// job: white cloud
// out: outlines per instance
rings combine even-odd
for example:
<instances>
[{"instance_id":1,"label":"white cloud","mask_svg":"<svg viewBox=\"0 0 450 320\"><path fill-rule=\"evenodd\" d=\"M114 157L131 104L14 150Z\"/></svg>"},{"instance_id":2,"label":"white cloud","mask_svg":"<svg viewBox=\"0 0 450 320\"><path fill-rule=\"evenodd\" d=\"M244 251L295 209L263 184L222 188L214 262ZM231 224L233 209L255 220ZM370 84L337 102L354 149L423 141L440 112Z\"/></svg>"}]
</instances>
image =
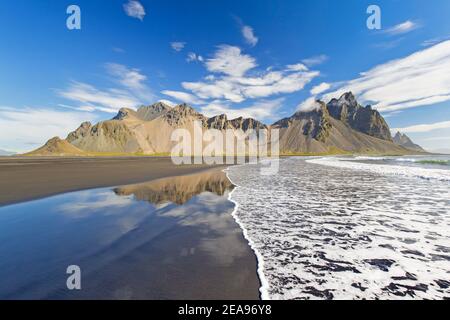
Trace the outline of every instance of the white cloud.
<instances>
[{"instance_id":1,"label":"white cloud","mask_svg":"<svg viewBox=\"0 0 450 320\"><path fill-rule=\"evenodd\" d=\"M0 146L13 150L17 152L25 152L38 147L54 136L65 138L67 133L77 128L83 121L94 121L96 118L94 114L86 112L64 111L57 111L52 109L42 108L32 108L28 107L23 109L0 107Z\"/></svg>"},{"instance_id":2,"label":"white cloud","mask_svg":"<svg viewBox=\"0 0 450 320\"><path fill-rule=\"evenodd\" d=\"M446 36L442 37L439 37L426 40L424 42L423 41L421 45L426 47L438 44L439 43L445 41L450 40L450 36Z\"/></svg>"},{"instance_id":3,"label":"white cloud","mask_svg":"<svg viewBox=\"0 0 450 320\"><path fill-rule=\"evenodd\" d=\"M100 111L112 113L116 112L121 108L125 107L129 108L133 108L141 104L141 102L127 91L118 89L114 89L100 90L89 84L78 82L71 82L67 89L57 91L61 97L77 102L82 106L90 106Z\"/></svg>"},{"instance_id":4,"label":"white cloud","mask_svg":"<svg viewBox=\"0 0 450 320\"><path fill-rule=\"evenodd\" d=\"M123 65L114 63L106 63L106 70L117 79L119 83L128 88L132 90L146 90L146 87L144 83L147 79L147 77L141 73L139 69L131 69Z\"/></svg>"},{"instance_id":5,"label":"white cloud","mask_svg":"<svg viewBox=\"0 0 450 320\"><path fill-rule=\"evenodd\" d=\"M177 51L178 52L179 52L184 49L184 48L186 44L185 42L171 42L170 44L173 50Z\"/></svg>"},{"instance_id":6,"label":"white cloud","mask_svg":"<svg viewBox=\"0 0 450 320\"><path fill-rule=\"evenodd\" d=\"M406 57L388 62L375 67L367 72L361 73L360 77L350 81L345 82L337 91L327 94L324 98L329 99L339 96L345 92L351 91L357 95L362 102L373 104L375 108L382 112L399 110L416 107L429 105L450 100L450 56L450 41L446 41L436 45L414 53Z\"/></svg>"},{"instance_id":7,"label":"white cloud","mask_svg":"<svg viewBox=\"0 0 450 320\"><path fill-rule=\"evenodd\" d=\"M302 63L298 63L296 64L288 65L286 66L287 70L294 71L308 71L308 68Z\"/></svg>"},{"instance_id":8,"label":"white cloud","mask_svg":"<svg viewBox=\"0 0 450 320\"><path fill-rule=\"evenodd\" d=\"M206 67L210 72L221 73L232 76L243 76L248 70L252 69L257 66L254 58L248 55L242 54L240 48L233 46L225 45L221 45L215 53L213 58L206 60Z\"/></svg>"},{"instance_id":9,"label":"white cloud","mask_svg":"<svg viewBox=\"0 0 450 320\"><path fill-rule=\"evenodd\" d=\"M102 112L115 113L121 108L134 108L140 105L153 101L155 97L148 86L145 83L148 78L137 69L114 63L108 63L104 66L111 80L116 84L116 88L99 89L87 83L72 81L66 89L56 91L59 95L64 98L78 103L78 110L87 111L93 111L97 110Z\"/></svg>"},{"instance_id":10,"label":"white cloud","mask_svg":"<svg viewBox=\"0 0 450 320\"><path fill-rule=\"evenodd\" d=\"M331 87L332 86L328 83L322 82L324 83L322 83L318 85L313 87L310 91L311 94L313 95L317 95L326 91L330 89Z\"/></svg>"},{"instance_id":11,"label":"white cloud","mask_svg":"<svg viewBox=\"0 0 450 320\"><path fill-rule=\"evenodd\" d=\"M420 133L434 131L432 130L445 129L450 128L450 121L443 121L445 122L440 122L428 124L422 124L416 125L400 128L395 128L391 129L392 132L396 132L399 131L403 133Z\"/></svg>"},{"instance_id":12,"label":"white cloud","mask_svg":"<svg viewBox=\"0 0 450 320\"><path fill-rule=\"evenodd\" d=\"M385 30L384 32L391 35L395 35L407 33L420 27L421 26L417 23L410 20L408 20L406 21L401 23Z\"/></svg>"},{"instance_id":13,"label":"white cloud","mask_svg":"<svg viewBox=\"0 0 450 320\"><path fill-rule=\"evenodd\" d=\"M169 96L175 99L180 102L184 103L193 104L202 104L203 102L193 95L185 92L166 90L160 92L165 95Z\"/></svg>"},{"instance_id":14,"label":"white cloud","mask_svg":"<svg viewBox=\"0 0 450 320\"><path fill-rule=\"evenodd\" d=\"M302 60L302 63L309 67L319 65L325 62L329 59L327 55L322 54L322 55L315 56L305 59Z\"/></svg>"},{"instance_id":15,"label":"white cloud","mask_svg":"<svg viewBox=\"0 0 450 320\"><path fill-rule=\"evenodd\" d=\"M305 85L320 74L318 71L309 71L303 64L287 65L283 71L273 71L269 68L255 76L246 76L247 71L256 67L256 61L252 56L242 54L240 49L236 47L222 45L215 54L213 59L209 59L206 63L206 67L208 71L222 73L218 76L208 75L204 81L194 82L182 82L183 88L190 91L201 99L206 100L227 100L236 103L241 103L247 99L264 98L278 94L292 93L303 89Z\"/></svg>"},{"instance_id":16,"label":"white cloud","mask_svg":"<svg viewBox=\"0 0 450 320\"><path fill-rule=\"evenodd\" d=\"M146 14L144 6L138 1L133 0L129 0L126 4L123 5L125 11L128 16L139 19L139 20L143 21L144 18Z\"/></svg>"},{"instance_id":17,"label":"white cloud","mask_svg":"<svg viewBox=\"0 0 450 320\"><path fill-rule=\"evenodd\" d=\"M254 46L258 43L259 38L255 36L253 28L249 26L245 25L240 29L245 40L249 45Z\"/></svg>"},{"instance_id":18,"label":"white cloud","mask_svg":"<svg viewBox=\"0 0 450 320\"><path fill-rule=\"evenodd\" d=\"M312 96L307 99L297 106L297 111L305 112L309 112L317 109L320 108L320 105L318 104L315 96Z\"/></svg>"},{"instance_id":19,"label":"white cloud","mask_svg":"<svg viewBox=\"0 0 450 320\"><path fill-rule=\"evenodd\" d=\"M195 62L193 61L203 62L204 60L202 56L201 55L197 55L197 54L193 52L189 52L186 60L188 61L186 62Z\"/></svg>"},{"instance_id":20,"label":"white cloud","mask_svg":"<svg viewBox=\"0 0 450 320\"><path fill-rule=\"evenodd\" d=\"M266 100L260 101L250 106L237 109L232 108L229 103L221 101L214 101L206 106L203 106L200 110L200 112L208 117L211 117L222 114L226 114L229 119L234 119L240 117L248 118L252 118L256 119L260 121L269 120L274 120L276 111L281 107L284 101L283 97L275 100Z\"/></svg>"}]
</instances>

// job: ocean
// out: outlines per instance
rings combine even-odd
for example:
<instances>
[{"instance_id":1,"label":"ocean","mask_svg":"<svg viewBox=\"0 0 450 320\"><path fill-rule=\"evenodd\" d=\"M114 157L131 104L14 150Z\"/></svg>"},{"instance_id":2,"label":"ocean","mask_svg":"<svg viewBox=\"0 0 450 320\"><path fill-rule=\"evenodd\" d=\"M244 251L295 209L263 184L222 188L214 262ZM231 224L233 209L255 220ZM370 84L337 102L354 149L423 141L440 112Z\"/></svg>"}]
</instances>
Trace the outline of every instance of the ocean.
<instances>
[{"instance_id":1,"label":"ocean","mask_svg":"<svg viewBox=\"0 0 450 320\"><path fill-rule=\"evenodd\" d=\"M227 170L228 177L237 186L230 195L230 200L236 203L234 214L252 248L257 255L262 286L260 290L264 299L435 299L450 298L450 156L422 156L418 157L300 157L280 159L280 172L275 176L260 176L259 165L246 165L231 167Z\"/></svg>"}]
</instances>

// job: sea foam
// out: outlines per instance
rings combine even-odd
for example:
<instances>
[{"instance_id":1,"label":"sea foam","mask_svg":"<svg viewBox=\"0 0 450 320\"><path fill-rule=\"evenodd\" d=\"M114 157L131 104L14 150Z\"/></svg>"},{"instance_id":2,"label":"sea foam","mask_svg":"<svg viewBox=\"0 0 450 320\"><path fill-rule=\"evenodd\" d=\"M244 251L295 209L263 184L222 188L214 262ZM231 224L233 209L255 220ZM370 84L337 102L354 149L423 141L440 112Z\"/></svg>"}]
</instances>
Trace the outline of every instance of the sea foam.
<instances>
[{"instance_id":1,"label":"sea foam","mask_svg":"<svg viewBox=\"0 0 450 320\"><path fill-rule=\"evenodd\" d=\"M261 295L265 299L439 299L450 296L450 211L450 190L447 179L438 178L435 170L429 179L417 179L424 173L390 174L397 169L366 170L361 167L341 167L345 161L322 159L289 158L280 160L280 173L274 176L260 176L260 165L247 165L230 167L226 173L237 187L230 195L230 200L237 203L233 215L244 231L244 235L257 255L259 276L262 284ZM337 162L339 166L331 166Z\"/></svg>"}]
</instances>

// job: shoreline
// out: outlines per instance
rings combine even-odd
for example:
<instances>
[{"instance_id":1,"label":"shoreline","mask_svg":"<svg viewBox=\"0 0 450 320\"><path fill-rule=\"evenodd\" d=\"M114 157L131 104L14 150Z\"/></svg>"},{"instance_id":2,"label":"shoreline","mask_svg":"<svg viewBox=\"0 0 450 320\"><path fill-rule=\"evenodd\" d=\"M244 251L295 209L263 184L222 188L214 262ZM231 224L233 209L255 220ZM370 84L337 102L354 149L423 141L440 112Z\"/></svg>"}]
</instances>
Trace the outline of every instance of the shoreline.
<instances>
[{"instance_id":1,"label":"shoreline","mask_svg":"<svg viewBox=\"0 0 450 320\"><path fill-rule=\"evenodd\" d=\"M268 281L265 277L264 272L264 260L261 254L256 247L252 239L249 237L247 229L244 226L237 215L237 212L239 208L239 203L232 199L232 195L240 186L234 182L232 180L229 175L229 168L227 168L222 171L226 173L227 179L236 187L228 194L228 200L233 203L235 207L231 214L231 215L236 223L242 231L242 237L246 240L248 245L253 252L256 259L257 273L260 284L259 292L260 300L270 300L269 293L268 294L269 285Z\"/></svg>"},{"instance_id":2,"label":"shoreline","mask_svg":"<svg viewBox=\"0 0 450 320\"><path fill-rule=\"evenodd\" d=\"M208 243L221 242L221 236L225 239L235 238L240 240L232 245L233 250L221 254L219 250L215 250L221 258L210 257L206 252L197 251L199 255L192 256L184 266L193 273L188 272L184 274L186 284L194 281L191 286L186 287L185 290L192 290L193 296L202 299L214 297L220 297L228 299L249 299L260 300L265 298L262 289L264 281L261 275L261 259L251 245L245 230L239 223L234 214L239 205L227 195L226 199L230 204L231 210L223 213L225 222L228 218L231 224L223 230L223 222L215 226L211 225L211 234L216 230L225 233L220 233L215 237L207 239ZM157 185L165 181L175 181L191 177L196 181L197 176L220 173L232 184L237 188L225 172L231 166L182 166L176 169L169 159L162 158L152 162L154 165L163 163L164 171L161 166L151 169L153 179L148 179L141 176L138 182L131 182L121 173L116 176L120 183L108 185L107 187L120 186L124 188L135 186L139 187L147 182ZM191 243L193 247L201 241L205 241L203 232L197 232L191 227L187 228L173 226L145 244L151 250L146 253L156 261L164 261L168 259L178 259L180 246ZM0 162L0 176L5 173L5 168L25 169L34 168L34 175L28 175L28 186L40 187L39 179L56 165L54 159L45 161L34 159L30 161L22 161L18 163ZM61 196L75 197L77 190L64 190L53 180L46 188L43 195L32 199L27 194L27 200L18 201L10 204L28 206L33 205L32 200L44 199L50 203ZM168 294L168 290L173 293L177 292L176 288L178 287L177 276L166 284L158 284L158 279L151 277L152 284L162 287L162 292L146 292L144 287L140 293L154 298ZM90 299L97 297L91 291L85 295L58 295L56 291L49 294L48 298L67 299L85 298ZM133 277L124 278L108 277L108 271L102 280L106 283L125 283L130 280L130 285L139 285ZM102 170L116 168L116 159L111 159L112 163L105 163L97 161L89 162L88 165L94 165L94 168ZM90 187L85 187L80 190L94 190L104 188L97 185L96 176L92 175L88 180ZM215 259L228 259L233 256L239 263L233 263L226 267L218 265ZM198 284L194 284L197 278L205 281L201 285L213 289L210 293L202 292ZM73 177L77 173L67 169L59 178L65 180ZM72 159L58 159L57 165L74 166ZM140 229L157 228L159 219L153 223L142 225ZM152 272L158 275L161 266L167 269L168 265L160 265L153 264ZM146 260L142 260L141 262L133 265L130 270L141 270ZM12 182L1 180L0 185L0 191L4 191ZM195 272L201 266L206 264L211 266L200 275ZM131 248L127 255L139 257L139 249ZM120 270L121 267L105 266L106 270ZM136 231L136 234L142 237L151 232ZM88 283L96 283L88 272L87 277ZM83 166L84 162L77 159L75 163L76 167ZM9 210L8 206L0 202L0 209ZM126 261L116 260L122 267L127 266ZM113 254L114 250L106 250L106 255ZM120 164L129 163L126 159L121 159ZM99 297L103 294L110 297L108 293L102 290ZM239 277L246 276L245 280L236 281ZM180 293L176 293L174 297L185 297ZM160 226L166 226L165 222L161 219ZM19 187L20 183L15 183L14 188ZM177 267L171 264L169 270ZM76 179L71 183L77 183L80 179ZM133 240L124 240L125 244ZM212 213L205 212L206 217ZM133 239L131 235L125 239ZM102 260L101 256L94 258ZM98 280L99 285L104 282ZM145 176L150 175L146 171ZM31 181L35 178L39 181ZM10 191L9 196L14 195ZM185 219L190 219L188 215ZM166 259L160 258L166 256ZM163 186L162 190L166 190Z\"/></svg>"},{"instance_id":3,"label":"shoreline","mask_svg":"<svg viewBox=\"0 0 450 320\"><path fill-rule=\"evenodd\" d=\"M197 173L213 168L224 169L227 165L174 165L169 157L129 157L91 158L69 157L60 158L50 157L6 157L0 159L0 207L39 199L65 193L90 189L138 183L164 178Z\"/></svg>"}]
</instances>

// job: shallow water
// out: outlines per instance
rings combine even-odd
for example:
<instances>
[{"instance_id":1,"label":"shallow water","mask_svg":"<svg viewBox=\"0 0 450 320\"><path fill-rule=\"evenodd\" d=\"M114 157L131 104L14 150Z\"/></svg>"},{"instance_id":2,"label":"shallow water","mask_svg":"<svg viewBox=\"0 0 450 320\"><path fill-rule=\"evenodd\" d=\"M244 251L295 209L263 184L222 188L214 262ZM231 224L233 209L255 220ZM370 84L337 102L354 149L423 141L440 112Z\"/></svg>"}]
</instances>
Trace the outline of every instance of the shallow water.
<instances>
[{"instance_id":1,"label":"shallow water","mask_svg":"<svg viewBox=\"0 0 450 320\"><path fill-rule=\"evenodd\" d=\"M163 179L137 185L82 191L0 208L0 298L5 299L187 299L225 299L232 298L251 299L258 298L259 282L256 275L256 259L242 236L242 232L231 216L235 205L227 199L233 187L223 173L207 172L195 175ZM66 286L66 268L70 265L81 266L82 291L69 291Z\"/></svg>"},{"instance_id":2,"label":"shallow water","mask_svg":"<svg viewBox=\"0 0 450 320\"><path fill-rule=\"evenodd\" d=\"M248 165L228 168L228 176L237 187L230 198L238 203L236 215L258 254L263 268L263 297L275 299L432 299L450 298L450 180L447 175L450 171L420 167L409 167L384 164L368 164L366 159L356 159L319 158L315 159L291 158L280 160L280 173L274 176L260 176L258 165Z\"/></svg>"}]
</instances>

